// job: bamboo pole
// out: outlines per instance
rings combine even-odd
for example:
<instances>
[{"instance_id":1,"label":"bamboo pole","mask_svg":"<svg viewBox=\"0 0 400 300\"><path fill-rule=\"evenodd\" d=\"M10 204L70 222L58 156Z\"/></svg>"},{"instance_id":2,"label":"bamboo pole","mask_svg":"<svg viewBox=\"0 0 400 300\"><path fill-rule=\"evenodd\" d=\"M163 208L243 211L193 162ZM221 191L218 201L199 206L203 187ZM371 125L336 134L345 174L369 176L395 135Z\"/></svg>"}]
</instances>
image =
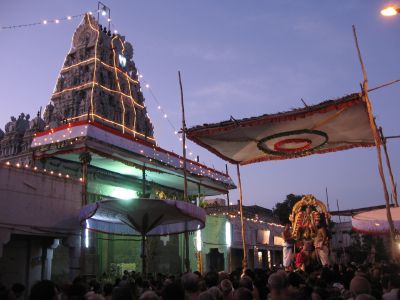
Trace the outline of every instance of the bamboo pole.
<instances>
[{"instance_id":1,"label":"bamboo pole","mask_svg":"<svg viewBox=\"0 0 400 300\"><path fill-rule=\"evenodd\" d=\"M240 168L238 163L237 166L237 172L239 188L239 203L240 213L241 233L242 239L243 253L243 257L242 264L243 272L247 267L247 250L245 238L245 227L243 217L243 204L242 187L241 183Z\"/></svg>"},{"instance_id":2,"label":"bamboo pole","mask_svg":"<svg viewBox=\"0 0 400 300\"><path fill-rule=\"evenodd\" d=\"M184 185L184 201L189 202L188 195L187 176L187 172L186 145L186 128L185 113L184 104L183 89L182 84L181 75L180 71L178 71L181 99L182 122L182 140L183 162ZM190 272L189 246L189 234L185 227L184 237L185 241L185 264L186 272Z\"/></svg>"},{"instance_id":3,"label":"bamboo pole","mask_svg":"<svg viewBox=\"0 0 400 300\"><path fill-rule=\"evenodd\" d=\"M341 227L342 223L341 219L341 215L339 213L339 219L340 229L340 233L342 244L343 258L345 259L346 257L345 248L343 244L343 232ZM340 211L338 199L336 199L337 209L339 211Z\"/></svg>"},{"instance_id":4,"label":"bamboo pole","mask_svg":"<svg viewBox=\"0 0 400 300\"><path fill-rule=\"evenodd\" d=\"M390 230L390 234L392 245L392 258L394 258L394 244L395 230L392 217L391 215L389 199L389 195L383 169L382 160L381 149L380 147L382 142L380 138L373 114L372 104L369 98L368 93L368 82L366 70L362 58L361 53L358 42L356 30L355 26L353 24L353 32L358 55L359 60L363 74L362 97L366 104L369 120L370 125L373 135L375 142L377 152L378 162L378 168L381 180L384 193L386 208L387 217L389 225Z\"/></svg>"},{"instance_id":5,"label":"bamboo pole","mask_svg":"<svg viewBox=\"0 0 400 300\"><path fill-rule=\"evenodd\" d=\"M395 83L396 83L400 82L400 79L396 80L394 80L390 82L383 84L380 85L376 87L369 89L368 92L374 91L381 88L391 85Z\"/></svg>"},{"instance_id":6,"label":"bamboo pole","mask_svg":"<svg viewBox=\"0 0 400 300\"><path fill-rule=\"evenodd\" d=\"M326 190L326 196L327 208L328 212L330 212L329 199L328 193L328 189L327 186L325 192Z\"/></svg>"},{"instance_id":7,"label":"bamboo pole","mask_svg":"<svg viewBox=\"0 0 400 300\"><path fill-rule=\"evenodd\" d=\"M89 152L84 152L80 154L79 159L82 165L82 196L81 203L82 207L88 204L87 198L88 180L88 171L89 165L91 161L91 156ZM80 265L80 275L85 275L86 273L86 249L85 245L86 233L85 227L81 226L81 242Z\"/></svg>"},{"instance_id":8,"label":"bamboo pole","mask_svg":"<svg viewBox=\"0 0 400 300\"><path fill-rule=\"evenodd\" d=\"M147 165L143 164L142 173L142 198L148 198L144 195L146 195L146 166Z\"/></svg>"},{"instance_id":9,"label":"bamboo pole","mask_svg":"<svg viewBox=\"0 0 400 300\"><path fill-rule=\"evenodd\" d=\"M227 205L229 211L230 204L230 200L229 191L228 189L226 194L227 200ZM228 166L229 165L225 164L226 170L226 175L230 176L229 175L228 170Z\"/></svg>"},{"instance_id":10,"label":"bamboo pole","mask_svg":"<svg viewBox=\"0 0 400 300\"><path fill-rule=\"evenodd\" d=\"M394 206L397 207L398 207L397 189L393 174L391 166L391 164L387 149L387 141L383 133L382 127L379 127L379 130L382 141L382 143L385 155L386 163L386 164L388 168L390 178L392 193L394 201Z\"/></svg>"}]
</instances>

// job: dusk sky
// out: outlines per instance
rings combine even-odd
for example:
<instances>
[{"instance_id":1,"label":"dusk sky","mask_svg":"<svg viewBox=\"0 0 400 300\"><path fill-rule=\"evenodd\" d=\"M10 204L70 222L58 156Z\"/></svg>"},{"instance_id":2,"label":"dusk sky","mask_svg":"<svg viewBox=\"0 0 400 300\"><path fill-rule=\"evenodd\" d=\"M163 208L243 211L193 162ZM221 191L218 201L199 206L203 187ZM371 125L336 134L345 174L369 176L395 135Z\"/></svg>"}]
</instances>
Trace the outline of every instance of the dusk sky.
<instances>
[{"instance_id":1,"label":"dusk sky","mask_svg":"<svg viewBox=\"0 0 400 300\"><path fill-rule=\"evenodd\" d=\"M143 87L149 114L155 128L155 136L160 147L181 153L181 147L173 129L157 108L156 98L176 128L180 128L181 121L178 70L182 72L188 127L226 120L232 116L237 119L288 110L302 106L301 97L309 105L360 91L362 76L353 39L352 24L356 25L360 44L371 87L400 78L399 52L400 48L400 16L385 19L378 12L390 2L366 0L328 1L284 1L184 0L104 1L111 9L112 21L115 27L134 47L134 62L151 88L151 92ZM336 198L342 209L384 204L382 186L379 178L375 148L351 150L291 160L260 163L241 167L245 205L256 204L270 208L290 194L313 194L325 203L325 188L328 188L332 209L336 211ZM60 69L69 50L72 35L81 19L9 30L0 30L1 45L0 50L0 125L3 130L11 115L17 116L22 112L35 116L37 111L48 104ZM76 15L97 9L97 1L67 0L30 1L4 0L0 2L0 26L24 24ZM386 135L399 135L400 83L370 94L377 122L383 128ZM188 147L203 163L225 171L225 161L189 141ZM400 140L391 140L388 145L395 177L400 177ZM233 180L237 183L235 166L228 165ZM238 199L238 190L231 191L231 201Z\"/></svg>"}]
</instances>

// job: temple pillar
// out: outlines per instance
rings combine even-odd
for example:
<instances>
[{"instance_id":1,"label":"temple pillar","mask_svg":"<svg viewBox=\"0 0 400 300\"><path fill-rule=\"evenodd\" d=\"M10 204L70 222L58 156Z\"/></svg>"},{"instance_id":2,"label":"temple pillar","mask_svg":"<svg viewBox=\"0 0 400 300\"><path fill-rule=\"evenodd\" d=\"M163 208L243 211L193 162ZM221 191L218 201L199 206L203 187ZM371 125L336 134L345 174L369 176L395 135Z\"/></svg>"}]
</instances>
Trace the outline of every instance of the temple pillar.
<instances>
[{"instance_id":1,"label":"temple pillar","mask_svg":"<svg viewBox=\"0 0 400 300\"><path fill-rule=\"evenodd\" d=\"M0 259L3 255L3 249L4 245L8 243L10 240L11 235L11 231L7 229L0 229Z\"/></svg>"},{"instance_id":2,"label":"temple pillar","mask_svg":"<svg viewBox=\"0 0 400 300\"><path fill-rule=\"evenodd\" d=\"M51 280L52 263L54 251L59 245L61 240L57 239L53 239L51 244L49 246L43 247L43 253L42 280Z\"/></svg>"},{"instance_id":3,"label":"temple pillar","mask_svg":"<svg viewBox=\"0 0 400 300\"><path fill-rule=\"evenodd\" d=\"M80 274L80 267L81 245L81 240L80 235L70 235L66 240L66 245L69 249L69 278L71 281Z\"/></svg>"}]
</instances>

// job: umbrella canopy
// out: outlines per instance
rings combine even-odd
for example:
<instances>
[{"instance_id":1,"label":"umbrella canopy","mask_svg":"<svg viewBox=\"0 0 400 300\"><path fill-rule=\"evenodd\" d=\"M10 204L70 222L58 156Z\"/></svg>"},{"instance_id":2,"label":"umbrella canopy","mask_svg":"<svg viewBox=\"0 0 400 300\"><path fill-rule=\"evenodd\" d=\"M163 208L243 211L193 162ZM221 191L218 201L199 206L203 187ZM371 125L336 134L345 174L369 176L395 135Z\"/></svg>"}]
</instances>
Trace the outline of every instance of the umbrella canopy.
<instances>
[{"instance_id":1,"label":"umbrella canopy","mask_svg":"<svg viewBox=\"0 0 400 300\"><path fill-rule=\"evenodd\" d=\"M286 112L237 120L233 119L215 124L207 124L188 129L187 134L188 138L219 156L225 160L243 165L263 161L289 159L319 153L323 153L348 149L355 147L367 147L374 146L374 140L370 126L365 102L362 99L360 94L353 94L337 100L326 101L319 104Z\"/></svg>"},{"instance_id":2,"label":"umbrella canopy","mask_svg":"<svg viewBox=\"0 0 400 300\"><path fill-rule=\"evenodd\" d=\"M387 217L387 213L386 209L376 209L365 212L360 213L352 217L352 226L354 230L364 233L369 234L388 234L390 231L389 223ZM390 209L395 229L400 231L400 207L392 207Z\"/></svg>"},{"instance_id":3,"label":"umbrella canopy","mask_svg":"<svg viewBox=\"0 0 400 300\"><path fill-rule=\"evenodd\" d=\"M80 221L83 226L91 230L101 232L122 235L139 235L143 236L154 235L164 235L180 233L187 231L194 231L205 226L206 213L204 209L183 201L169 200L143 199L140 198L136 199L124 200L108 199L104 200L84 206L80 212Z\"/></svg>"}]
</instances>

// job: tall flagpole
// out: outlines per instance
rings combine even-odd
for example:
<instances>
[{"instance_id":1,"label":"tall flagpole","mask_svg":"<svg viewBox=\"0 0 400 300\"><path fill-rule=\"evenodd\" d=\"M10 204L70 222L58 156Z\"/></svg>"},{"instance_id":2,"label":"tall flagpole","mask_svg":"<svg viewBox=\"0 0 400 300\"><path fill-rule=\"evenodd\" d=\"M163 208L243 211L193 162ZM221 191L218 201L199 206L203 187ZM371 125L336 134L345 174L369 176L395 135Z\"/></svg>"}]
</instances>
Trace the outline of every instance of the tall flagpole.
<instances>
[{"instance_id":1,"label":"tall flagpole","mask_svg":"<svg viewBox=\"0 0 400 300\"><path fill-rule=\"evenodd\" d=\"M242 189L240 171L239 162L237 165L237 172L239 188L239 200L240 216L241 228L241 232L243 251L243 257L242 264L243 272L247 267L247 250L245 238L245 227L243 218L243 202Z\"/></svg>"},{"instance_id":2,"label":"tall flagpole","mask_svg":"<svg viewBox=\"0 0 400 300\"><path fill-rule=\"evenodd\" d=\"M183 159L183 163L184 185L184 201L189 202L188 196L187 177L187 171L186 167L187 163L186 158L186 125L185 116L184 103L183 90L181 76L180 71L178 71L181 99L182 121L182 139ZM185 245L185 264L186 272L190 272L189 246L189 234L187 230L186 229L184 233Z\"/></svg>"},{"instance_id":3,"label":"tall flagpole","mask_svg":"<svg viewBox=\"0 0 400 300\"><path fill-rule=\"evenodd\" d=\"M386 212L389 225L391 241L392 258L395 258L394 242L395 234L395 229L390 209L389 195L385 178L382 162L381 147L382 141L377 128L373 114L372 104L369 98L368 93L368 82L367 75L364 64L362 58L361 53L358 42L356 30L355 26L353 24L353 32L358 55L359 60L361 67L364 81L362 87L362 98L366 103L370 126L372 131L376 147L378 160L378 168L383 188L385 200L386 208Z\"/></svg>"}]
</instances>

